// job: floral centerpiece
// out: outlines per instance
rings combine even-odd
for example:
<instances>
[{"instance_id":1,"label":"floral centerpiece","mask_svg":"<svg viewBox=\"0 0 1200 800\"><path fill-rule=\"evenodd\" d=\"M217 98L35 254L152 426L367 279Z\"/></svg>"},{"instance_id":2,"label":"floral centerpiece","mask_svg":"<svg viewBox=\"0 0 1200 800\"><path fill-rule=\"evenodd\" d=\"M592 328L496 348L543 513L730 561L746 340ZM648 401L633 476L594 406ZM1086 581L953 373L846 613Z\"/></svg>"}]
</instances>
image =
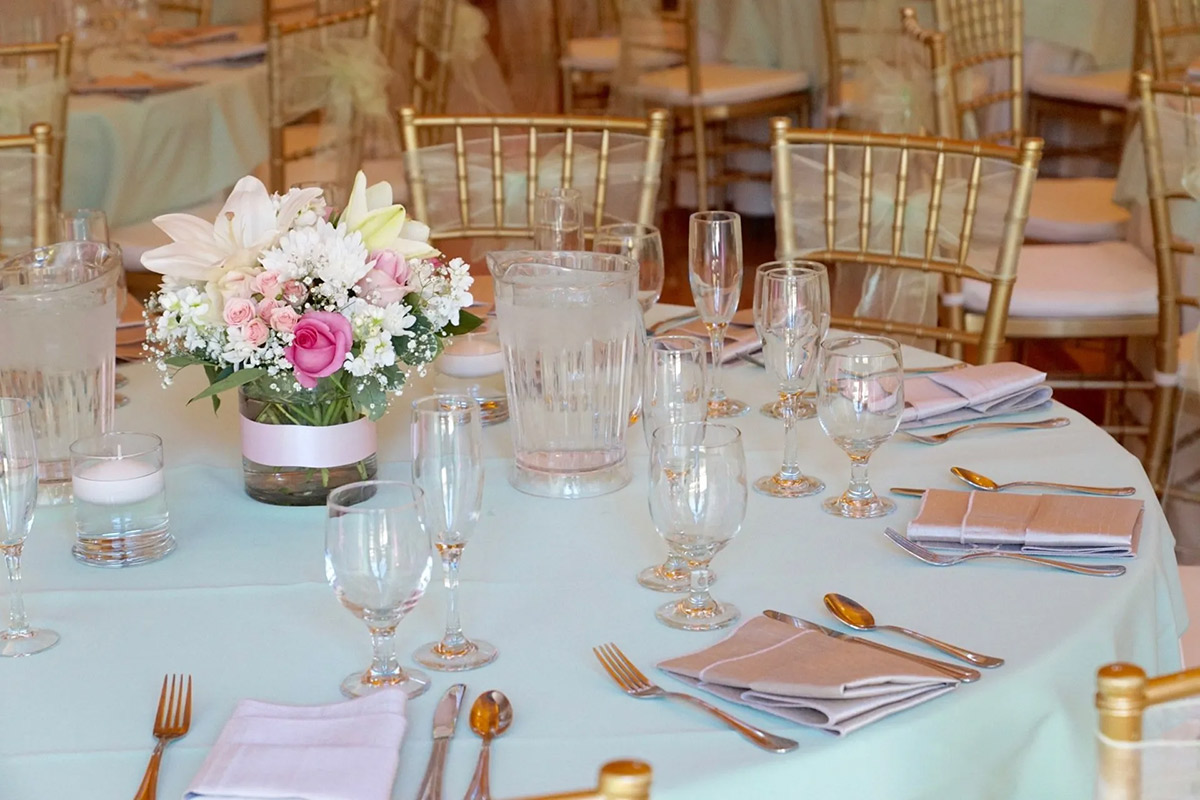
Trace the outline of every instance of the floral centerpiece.
<instances>
[{"instance_id":1,"label":"floral centerpiece","mask_svg":"<svg viewBox=\"0 0 1200 800\"><path fill-rule=\"evenodd\" d=\"M375 473L374 423L387 409L389 396L400 392L412 370L421 370L440 353L444 337L477 328L481 321L462 309L472 303L468 265L460 259L447 260L428 242L429 228L407 216L386 182L369 186L360 171L345 209L330 209L320 188L291 189L284 195L271 195L254 176L240 179L214 223L186 214L167 214L153 220L174 242L143 254L143 265L165 277L149 304L147 345L168 385L175 369L201 364L210 384L191 400L209 397L217 409L221 392L239 389L244 462L247 492L256 499L281 504L318 504L337 485L370 477Z\"/></svg>"}]
</instances>

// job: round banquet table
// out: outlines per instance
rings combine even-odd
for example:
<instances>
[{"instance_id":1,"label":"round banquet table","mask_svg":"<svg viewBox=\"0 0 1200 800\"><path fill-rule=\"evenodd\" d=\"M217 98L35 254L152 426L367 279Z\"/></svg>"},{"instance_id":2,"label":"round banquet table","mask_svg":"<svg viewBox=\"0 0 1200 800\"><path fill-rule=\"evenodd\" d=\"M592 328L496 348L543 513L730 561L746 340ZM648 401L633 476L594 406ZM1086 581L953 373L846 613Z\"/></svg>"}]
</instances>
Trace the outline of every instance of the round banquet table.
<instances>
[{"instance_id":1,"label":"round banquet table","mask_svg":"<svg viewBox=\"0 0 1200 800\"><path fill-rule=\"evenodd\" d=\"M514 725L492 748L492 792L500 798L592 786L598 766L611 758L638 757L654 765L654 798L871 798L875 800L977 798L1082 800L1092 795L1094 670L1113 660L1136 661L1153 674L1180 668L1178 637L1186 624L1170 533L1138 461L1073 410L1054 407L1072 423L1063 429L964 436L937 448L893 439L870 462L874 486L952 487L948 466L963 464L1004 480L1023 478L1135 485L1147 507L1139 554L1121 579L1091 578L994 559L942 570L913 561L882 536L884 526L903 527L918 503L898 497L899 511L885 520L851 521L826 516L815 499L783 500L752 494L742 533L715 559L717 598L737 603L747 617L771 607L836 627L821 605L824 592L841 591L870 607L877 616L1008 660L973 684L839 738L742 707L717 703L763 728L800 740L800 750L784 756L764 753L701 713L672 703L635 701L621 693L589 652L593 645L614 641L647 673L658 660L706 647L727 634L677 632L656 622L652 611L667 598L637 586L633 575L665 554L647 512L645 446L640 428L629 431L634 482L609 496L572 502L519 495L505 480L511 449L507 425L485 428L487 479L483 515L462 565L461 605L466 632L497 644L501 658L479 671L434 675L432 689L412 702L394 799L413 799L431 749L430 725L435 702L453 682L466 681L468 703L482 690L501 688L514 703ZM159 563L125 570L92 569L71 560L71 508L38 508L24 563L30 619L63 635L59 645L46 653L1 664L4 724L0 726L0 795L6 798L126 798L136 789L152 747L152 721L163 673L188 672L196 679L192 730L165 752L160 796L180 797L239 698L303 705L336 702L339 680L370 660L367 629L336 601L323 576L323 508L291 509L260 505L242 494L235 402L227 400L215 417L208 402L184 403L204 383L200 371L184 371L165 392L150 365L125 365L130 403L116 412L118 428L159 432L165 441L168 498L178 549ZM381 474L408 477L407 403L430 383L417 379L380 425ZM839 491L848 479L848 460L811 420L802 422L804 468ZM774 471L781 456L780 423L754 413L735 422L744 431L751 477ZM401 657L441 634L444 595L439 583L400 625ZM448 756L446 798L465 792L479 748L463 713ZM772 380L758 367L741 362L727 371L730 394L757 403L773 397ZM931 364L938 356L907 350L908 365ZM916 652L921 647L882 633L878 638ZM659 683L679 690L680 683L658 672Z\"/></svg>"}]
</instances>

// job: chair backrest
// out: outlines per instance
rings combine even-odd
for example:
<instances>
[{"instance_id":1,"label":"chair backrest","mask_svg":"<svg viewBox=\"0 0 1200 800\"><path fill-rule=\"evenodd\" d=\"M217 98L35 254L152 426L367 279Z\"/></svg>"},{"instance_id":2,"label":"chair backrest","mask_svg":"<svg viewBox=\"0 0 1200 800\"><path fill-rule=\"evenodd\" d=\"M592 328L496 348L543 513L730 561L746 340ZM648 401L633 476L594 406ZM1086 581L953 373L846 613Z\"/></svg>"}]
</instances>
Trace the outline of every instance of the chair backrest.
<instances>
[{"instance_id":1,"label":"chair backrest","mask_svg":"<svg viewBox=\"0 0 1200 800\"><path fill-rule=\"evenodd\" d=\"M287 189L286 168L288 163L334 150L340 152L339 161L349 170L356 169L361 158L364 121L345 90L330 85L331 76L306 74L301 62L313 62L318 51L329 59L333 42L346 41L355 47L379 49L378 0L366 0L365 4L355 10L322 16L295 24L268 23L268 42L269 190L281 192ZM339 130L335 137L289 149L285 143L285 131L288 127L326 115L327 100L339 100L347 104L346 119L336 120L346 130ZM325 118L321 123L330 124L336 121Z\"/></svg>"},{"instance_id":2,"label":"chair backrest","mask_svg":"<svg viewBox=\"0 0 1200 800\"><path fill-rule=\"evenodd\" d=\"M948 85L959 137L966 129L965 120L969 117L979 125L979 139L990 142L1015 143L1022 139L1024 129L1023 0L935 0L936 27L946 35L950 78ZM977 75L985 77L989 86L1003 87L994 91L989 88L978 94L973 93ZM1002 123L987 124L986 118L996 116Z\"/></svg>"},{"instance_id":3,"label":"chair backrest","mask_svg":"<svg viewBox=\"0 0 1200 800\"><path fill-rule=\"evenodd\" d=\"M829 265L860 264L940 278L941 288L936 325L864 316L834 317L834 324L850 329L930 339L957 356L965 344L978 347L977 363L993 362L1002 344L1031 191L1042 149L1041 139L1030 139L1013 146L938 138L845 131L791 129L786 117L771 120L778 258L809 258ZM977 330L968 330L962 306L962 280L978 280L990 285L987 310Z\"/></svg>"},{"instance_id":4,"label":"chair backrest","mask_svg":"<svg viewBox=\"0 0 1200 800\"><path fill-rule=\"evenodd\" d=\"M922 73L920 80L914 75L909 76L914 80L913 91L927 92L933 111L934 129L927 132L940 137L959 138L960 127L955 107L956 98L949 72L949 61L945 34L938 30L922 28L914 9L906 7L901 9L901 23L900 34L906 45L904 51L917 65Z\"/></svg>"},{"instance_id":5,"label":"chair backrest","mask_svg":"<svg viewBox=\"0 0 1200 800\"><path fill-rule=\"evenodd\" d=\"M38 121L49 123L53 131L52 152L52 196L57 205L61 198L72 46L73 38L68 34L61 34L55 41L25 44L0 45L0 107L7 105L4 95L11 93L12 103L18 107L17 120L21 130L0 130L0 134L16 135Z\"/></svg>"},{"instance_id":6,"label":"chair backrest","mask_svg":"<svg viewBox=\"0 0 1200 800\"><path fill-rule=\"evenodd\" d=\"M430 226L433 239L486 237L531 238L534 200L539 188L578 188L584 195L585 214L590 211L592 224L585 227L585 237L591 239L596 226L615 220L653 224L660 179L667 117L665 110L653 110L646 119L565 115L521 116L418 116L413 108L400 109L401 136L410 204L414 216ZM427 147L419 145L423 129L442 132L446 144ZM435 198L430 189L439 189L444 193ZM614 216L617 207L626 213L624 217ZM622 199L614 196L621 191L628 194Z\"/></svg>"},{"instance_id":7,"label":"chair backrest","mask_svg":"<svg viewBox=\"0 0 1200 800\"><path fill-rule=\"evenodd\" d=\"M566 54L570 40L584 36L597 36L619 30L621 15L621 0L595 0L591 3L582 5L575 0L554 0L553 7L557 52L560 57Z\"/></svg>"},{"instance_id":8,"label":"chair backrest","mask_svg":"<svg viewBox=\"0 0 1200 800\"><path fill-rule=\"evenodd\" d=\"M189 16L193 25L198 26L210 25L211 20L212 0L161 0L156 4L160 12L173 12L181 16ZM269 0L264 0L264 3L269 3Z\"/></svg>"},{"instance_id":9,"label":"chair backrest","mask_svg":"<svg viewBox=\"0 0 1200 800\"><path fill-rule=\"evenodd\" d=\"M1142 23L1149 42L1150 66L1154 79L1159 81L1184 80L1189 66L1200 54L1200 0L1139 0ZM1135 63L1135 67L1141 69L1144 65Z\"/></svg>"},{"instance_id":10,"label":"chair backrest","mask_svg":"<svg viewBox=\"0 0 1200 800\"><path fill-rule=\"evenodd\" d=\"M418 0L418 7L412 43L411 88L411 105L419 115L445 114L448 96L449 79L453 68L456 6L458 0Z\"/></svg>"},{"instance_id":11,"label":"chair backrest","mask_svg":"<svg viewBox=\"0 0 1200 800\"><path fill-rule=\"evenodd\" d=\"M658 0L624 0L621 11L621 42L619 82L627 87L636 84L636 75L645 69L660 69L664 65L680 63L686 67L689 97L699 97L702 92L700 77L701 58L699 36L699 20L695 0L677 0L673 10L664 10Z\"/></svg>"},{"instance_id":12,"label":"chair backrest","mask_svg":"<svg viewBox=\"0 0 1200 800\"><path fill-rule=\"evenodd\" d=\"M0 136L0 243L10 242L14 237L4 229L12 218L6 211L5 206L12 206L22 217L16 224L23 236L27 227L29 241L22 241L19 247L38 247L50 244L54 241L55 212L57 205L52 193L53 181L53 134L50 124L42 122L33 125L27 135ZM11 153L29 157L11 169L6 163L6 156ZM23 218L28 211L33 211L29 220Z\"/></svg>"},{"instance_id":13,"label":"chair backrest","mask_svg":"<svg viewBox=\"0 0 1200 800\"><path fill-rule=\"evenodd\" d=\"M650 800L650 790L652 778L652 769L650 765L637 760L621 760L606 763L600 770L598 783L595 788L578 792L522 798L522 800Z\"/></svg>"},{"instance_id":14,"label":"chair backrest","mask_svg":"<svg viewBox=\"0 0 1200 800\"><path fill-rule=\"evenodd\" d=\"M311 21L322 15L318 0L261 0L262 8L262 21L264 36L269 35L269 28L272 23L288 26L297 25Z\"/></svg>"}]
</instances>

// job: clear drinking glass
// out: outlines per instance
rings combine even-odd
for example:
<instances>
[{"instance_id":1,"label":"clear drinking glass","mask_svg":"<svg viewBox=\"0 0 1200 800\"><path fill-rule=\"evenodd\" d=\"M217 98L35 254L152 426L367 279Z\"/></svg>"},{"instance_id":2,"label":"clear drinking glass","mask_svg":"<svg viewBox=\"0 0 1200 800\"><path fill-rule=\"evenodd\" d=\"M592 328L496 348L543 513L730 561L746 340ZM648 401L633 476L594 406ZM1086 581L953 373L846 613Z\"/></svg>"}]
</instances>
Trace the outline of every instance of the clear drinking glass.
<instances>
[{"instance_id":1,"label":"clear drinking glass","mask_svg":"<svg viewBox=\"0 0 1200 800\"><path fill-rule=\"evenodd\" d=\"M726 397L721 380L725 332L737 308L742 287L743 265L740 215L734 212L713 211L692 213L689 226L689 278L695 305L710 336L712 363L709 417L735 417L747 413L747 403Z\"/></svg>"},{"instance_id":2,"label":"clear drinking glass","mask_svg":"<svg viewBox=\"0 0 1200 800\"><path fill-rule=\"evenodd\" d=\"M80 82L85 84L93 81L95 77L91 70L91 57L98 49L111 44L116 26L113 10L98 0L69 0L71 28L74 36L73 49L75 56L73 67L74 77Z\"/></svg>"},{"instance_id":3,"label":"clear drinking glass","mask_svg":"<svg viewBox=\"0 0 1200 800\"><path fill-rule=\"evenodd\" d=\"M70 211L60 212L58 216L61 241L91 241L107 244L109 240L109 228L106 215L103 210L83 208Z\"/></svg>"},{"instance_id":4,"label":"clear drinking glass","mask_svg":"<svg viewBox=\"0 0 1200 800\"><path fill-rule=\"evenodd\" d=\"M27 621L21 588L21 555L24 543L32 525L38 490L38 466L35 435L30 403L21 398L0 398L0 536L0 548L3 552L8 573L10 604L8 628L0 635L0 657L14 657L31 655L55 646L60 636L52 630L31 628Z\"/></svg>"},{"instance_id":5,"label":"clear drinking glass","mask_svg":"<svg viewBox=\"0 0 1200 800\"><path fill-rule=\"evenodd\" d=\"M417 486L403 482L373 480L348 484L331 491L327 500L326 552L326 576L340 602L369 626L373 646L373 659L367 671L351 673L341 684L341 692L348 697L358 697L386 687L399 687L411 698L426 691L430 679L420 671L402 669L395 655L395 632L397 625L422 597L432 574L431 539L421 520L422 491Z\"/></svg>"},{"instance_id":6,"label":"clear drinking glass","mask_svg":"<svg viewBox=\"0 0 1200 800\"><path fill-rule=\"evenodd\" d=\"M781 398L764 404L760 408L760 414L774 419L784 420L787 413L785 400ZM804 399L803 394L800 400L795 404L791 418L796 421L808 419L816 415L816 404L810 400ZM828 331L831 305L829 297L829 284L827 276L822 284L825 294L825 307L827 312L822 318L822 327L820 333L819 340L823 340ZM818 263L792 259L770 263L777 264L793 263L812 264ZM756 275L755 296L758 297L760 275L763 267L760 266L759 271Z\"/></svg>"},{"instance_id":7,"label":"clear drinking glass","mask_svg":"<svg viewBox=\"0 0 1200 800\"><path fill-rule=\"evenodd\" d=\"M638 301L644 314L658 301L663 288L665 277L665 263L660 230L654 226L629 223L621 223L601 226L597 229L593 245L593 252L613 253L629 257L639 265Z\"/></svg>"},{"instance_id":8,"label":"clear drinking glass","mask_svg":"<svg viewBox=\"0 0 1200 800\"><path fill-rule=\"evenodd\" d=\"M820 349L818 395L818 417L825 432L851 459L850 486L841 496L827 500L822 507L831 514L852 518L872 518L886 515L895 510L895 503L875 494L868 482L868 461L873 451L893 436L898 427L904 407L903 370L900 346L896 341L884 337L854 335L833 338L822 342Z\"/></svg>"},{"instance_id":9,"label":"clear drinking glass","mask_svg":"<svg viewBox=\"0 0 1200 800\"><path fill-rule=\"evenodd\" d=\"M534 203L533 236L533 249L552 251L580 251L584 249L582 195L579 190L571 188L550 188L538 190Z\"/></svg>"},{"instance_id":10,"label":"clear drinking glass","mask_svg":"<svg viewBox=\"0 0 1200 800\"><path fill-rule=\"evenodd\" d=\"M757 479L753 487L761 493L777 497L805 497L824 491L825 485L821 480L803 475L799 465L799 432L796 426L802 395L816 373L817 349L823 332L828 326L828 282L825 265L813 262L791 260L772 262L759 266L755 276L754 313L756 329L763 342L763 355L767 367L779 382L779 393L784 412L784 450L782 466L776 474Z\"/></svg>"},{"instance_id":11,"label":"clear drinking glass","mask_svg":"<svg viewBox=\"0 0 1200 800\"><path fill-rule=\"evenodd\" d=\"M642 423L647 445L652 446L653 432L664 425L705 421L708 413L706 382L707 343L697 337L678 335L664 335L651 338L646 348L643 381ZM690 570L686 561L672 552L663 563L643 569L637 576L638 584L656 591L673 592L686 592L690 584Z\"/></svg>"},{"instance_id":12,"label":"clear drinking glass","mask_svg":"<svg viewBox=\"0 0 1200 800\"><path fill-rule=\"evenodd\" d=\"M447 620L445 634L440 641L424 645L414 653L414 660L428 668L444 671L458 671L476 668L492 662L498 654L494 646L484 641L468 639L462 631L457 602L459 560L466 543L473 534L480 515L484 481L481 414L478 403L469 396L442 395L414 400L411 429L413 482L424 492L423 520L441 557L447 598Z\"/></svg>"},{"instance_id":13,"label":"clear drinking glass","mask_svg":"<svg viewBox=\"0 0 1200 800\"><path fill-rule=\"evenodd\" d=\"M673 553L686 561L690 569L689 596L662 605L655 613L658 619L669 626L686 630L712 630L730 625L741 616L736 606L714 600L709 593L711 578L709 562L740 530L746 512L747 490L744 454L740 431L736 427L708 422L689 422L660 427L654 433L651 453L649 505L655 525Z\"/></svg>"}]
</instances>

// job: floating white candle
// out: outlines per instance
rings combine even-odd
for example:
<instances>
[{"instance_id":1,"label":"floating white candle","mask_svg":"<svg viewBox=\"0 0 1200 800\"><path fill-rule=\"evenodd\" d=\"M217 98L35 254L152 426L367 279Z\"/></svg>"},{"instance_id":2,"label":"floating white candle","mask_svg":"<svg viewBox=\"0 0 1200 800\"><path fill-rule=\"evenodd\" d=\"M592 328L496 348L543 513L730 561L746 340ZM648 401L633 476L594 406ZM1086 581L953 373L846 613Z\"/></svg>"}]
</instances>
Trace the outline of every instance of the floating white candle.
<instances>
[{"instance_id":1,"label":"floating white candle","mask_svg":"<svg viewBox=\"0 0 1200 800\"><path fill-rule=\"evenodd\" d=\"M499 342L494 336L486 335L477 336L468 334L457 338L445 349L436 362L438 370L449 376L461 378L475 378L501 373L504 368L504 359Z\"/></svg>"},{"instance_id":2,"label":"floating white candle","mask_svg":"<svg viewBox=\"0 0 1200 800\"><path fill-rule=\"evenodd\" d=\"M136 503L150 498L163 490L164 486L163 470L152 463L133 458L101 461L79 469L73 476L72 485L75 499L102 505L116 505Z\"/></svg>"}]
</instances>

